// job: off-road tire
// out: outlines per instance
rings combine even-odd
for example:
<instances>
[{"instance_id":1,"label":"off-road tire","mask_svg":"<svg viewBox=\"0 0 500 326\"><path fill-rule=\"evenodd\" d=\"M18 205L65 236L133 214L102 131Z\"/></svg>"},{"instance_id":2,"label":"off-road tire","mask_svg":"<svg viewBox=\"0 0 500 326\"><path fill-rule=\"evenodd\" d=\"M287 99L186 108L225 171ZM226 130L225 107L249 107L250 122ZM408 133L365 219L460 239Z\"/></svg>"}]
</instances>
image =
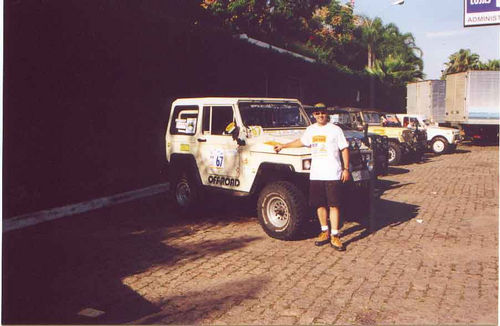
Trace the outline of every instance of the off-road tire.
<instances>
[{"instance_id":1,"label":"off-road tire","mask_svg":"<svg viewBox=\"0 0 500 326\"><path fill-rule=\"evenodd\" d=\"M389 141L388 158L388 164L391 165L397 165L401 162L402 156L402 152L399 144L393 141Z\"/></svg>"},{"instance_id":2,"label":"off-road tire","mask_svg":"<svg viewBox=\"0 0 500 326\"><path fill-rule=\"evenodd\" d=\"M438 155L448 152L449 148L450 147L448 142L445 138L441 137L437 137L435 138L434 138L431 144L431 149L433 152L434 153Z\"/></svg>"},{"instance_id":3,"label":"off-road tire","mask_svg":"<svg viewBox=\"0 0 500 326\"><path fill-rule=\"evenodd\" d=\"M195 176L187 169L183 169L176 172L172 179L171 188L175 205L181 214L185 216L189 216L194 215L199 212L203 204L203 197L204 199L202 188Z\"/></svg>"},{"instance_id":4,"label":"off-road tire","mask_svg":"<svg viewBox=\"0 0 500 326\"><path fill-rule=\"evenodd\" d=\"M260 193L257 204L257 209L259 222L264 230L270 237L282 240L294 240L300 235L307 220L306 215L309 210L305 196L294 184L286 181L276 181L265 186Z\"/></svg>"}]
</instances>

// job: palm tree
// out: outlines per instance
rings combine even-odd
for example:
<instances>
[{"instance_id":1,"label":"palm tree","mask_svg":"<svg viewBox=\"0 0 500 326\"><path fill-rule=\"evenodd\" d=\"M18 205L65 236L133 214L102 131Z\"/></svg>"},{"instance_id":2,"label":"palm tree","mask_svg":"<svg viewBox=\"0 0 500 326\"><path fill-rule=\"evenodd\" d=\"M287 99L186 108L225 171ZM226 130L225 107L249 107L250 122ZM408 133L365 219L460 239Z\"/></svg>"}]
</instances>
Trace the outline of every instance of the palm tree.
<instances>
[{"instance_id":1,"label":"palm tree","mask_svg":"<svg viewBox=\"0 0 500 326\"><path fill-rule=\"evenodd\" d=\"M423 78L423 73L419 66L420 62L417 61L413 62L406 60L403 55L399 54L393 55L391 54L382 60L376 60L372 68L367 68L366 70L370 75L378 77L382 82L400 86L404 86L408 82L414 81Z\"/></svg>"},{"instance_id":2,"label":"palm tree","mask_svg":"<svg viewBox=\"0 0 500 326\"><path fill-rule=\"evenodd\" d=\"M488 62L480 64L480 69L483 70L496 70L496 71L500 70L500 60L496 59L494 60L488 60Z\"/></svg>"},{"instance_id":3,"label":"palm tree","mask_svg":"<svg viewBox=\"0 0 500 326\"><path fill-rule=\"evenodd\" d=\"M376 48L383 38L383 24L381 18L377 17L373 20L365 16L360 16L361 28L361 39L363 43L367 45L367 67L372 69L376 58Z\"/></svg>"},{"instance_id":4,"label":"palm tree","mask_svg":"<svg viewBox=\"0 0 500 326\"><path fill-rule=\"evenodd\" d=\"M443 76L453 73L462 72L475 69L479 69L481 64L479 59L479 55L472 53L470 49L461 49L457 52L456 52L449 56L449 62L445 63L446 68L444 72L443 71Z\"/></svg>"}]
</instances>

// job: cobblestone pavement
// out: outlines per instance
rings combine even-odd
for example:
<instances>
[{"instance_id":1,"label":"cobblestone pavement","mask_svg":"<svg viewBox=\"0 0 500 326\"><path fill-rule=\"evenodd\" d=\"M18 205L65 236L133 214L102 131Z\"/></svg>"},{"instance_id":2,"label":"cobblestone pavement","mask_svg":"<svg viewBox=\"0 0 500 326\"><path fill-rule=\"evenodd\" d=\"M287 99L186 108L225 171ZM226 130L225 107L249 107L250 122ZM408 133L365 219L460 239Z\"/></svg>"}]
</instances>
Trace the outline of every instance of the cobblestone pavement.
<instances>
[{"instance_id":1,"label":"cobblestone pavement","mask_svg":"<svg viewBox=\"0 0 500 326\"><path fill-rule=\"evenodd\" d=\"M439 156L427 155L424 163L395 167L378 184L380 199L376 204L377 227L373 233L367 233L362 222L347 222L342 230L348 251L339 253L327 246L316 248L312 238L289 242L271 239L262 231L248 202L235 199L236 205L227 206L228 200L214 202L203 218L184 220L166 212L172 207L160 196L3 234L3 323L54 323L215 324L497 324L498 278L498 147L462 146L454 154ZM105 312L94 318L77 315L85 307Z\"/></svg>"}]
</instances>

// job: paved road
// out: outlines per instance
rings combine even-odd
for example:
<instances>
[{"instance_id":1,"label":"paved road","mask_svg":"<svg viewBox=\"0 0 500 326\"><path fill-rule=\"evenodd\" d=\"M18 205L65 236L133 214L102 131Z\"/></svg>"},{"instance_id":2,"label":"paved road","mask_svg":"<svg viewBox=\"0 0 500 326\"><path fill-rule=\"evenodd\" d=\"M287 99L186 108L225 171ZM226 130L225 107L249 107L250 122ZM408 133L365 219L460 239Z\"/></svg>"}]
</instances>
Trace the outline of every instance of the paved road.
<instances>
[{"instance_id":1,"label":"paved road","mask_svg":"<svg viewBox=\"0 0 500 326\"><path fill-rule=\"evenodd\" d=\"M426 162L391 168L391 174L381 179L378 186L380 198L376 205L378 226L373 234L366 232L363 221L345 223L343 231L348 250L342 254L326 246L314 248L312 238L291 242L278 241L267 237L258 224L248 201L238 200L230 206L223 200L214 201L203 218L184 220L174 216L167 201L159 196L3 234L3 323L86 323L250 324L497 324L498 280L498 147L464 146L457 153L441 156L426 155ZM77 315L85 307L105 312L94 318Z\"/></svg>"}]
</instances>

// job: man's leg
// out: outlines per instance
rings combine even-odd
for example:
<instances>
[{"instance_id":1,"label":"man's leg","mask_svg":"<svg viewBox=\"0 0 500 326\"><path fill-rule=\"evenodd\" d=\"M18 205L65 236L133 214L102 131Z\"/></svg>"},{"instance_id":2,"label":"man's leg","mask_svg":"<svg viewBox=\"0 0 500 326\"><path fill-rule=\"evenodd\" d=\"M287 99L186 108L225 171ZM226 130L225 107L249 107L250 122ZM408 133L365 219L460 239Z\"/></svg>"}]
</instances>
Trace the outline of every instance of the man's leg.
<instances>
[{"instance_id":1,"label":"man's leg","mask_svg":"<svg viewBox=\"0 0 500 326\"><path fill-rule=\"evenodd\" d=\"M320 224L322 228L323 231L324 227L328 227L327 218L327 211L326 207L318 207L317 209L317 213Z\"/></svg>"},{"instance_id":2,"label":"man's leg","mask_svg":"<svg viewBox=\"0 0 500 326\"><path fill-rule=\"evenodd\" d=\"M330 213L331 233L330 243L333 248L340 251L346 250L345 249L339 237L340 225L340 212L339 208L341 203L341 199L342 193L341 189L342 185L341 181L336 180L328 182L327 193L327 200L329 208Z\"/></svg>"},{"instance_id":3,"label":"man's leg","mask_svg":"<svg viewBox=\"0 0 500 326\"><path fill-rule=\"evenodd\" d=\"M326 244L331 241L330 240L330 234L328 228L327 215L327 211L326 207L318 207L317 209L317 213L318 217L321 227L321 232L317 238L318 239L314 242L316 246L321 246Z\"/></svg>"},{"instance_id":4,"label":"man's leg","mask_svg":"<svg viewBox=\"0 0 500 326\"><path fill-rule=\"evenodd\" d=\"M330 207L330 214L331 232L331 236L330 243L333 248L339 251L343 251L346 249L345 248L339 237L339 208L335 206L334 207Z\"/></svg>"},{"instance_id":5,"label":"man's leg","mask_svg":"<svg viewBox=\"0 0 500 326\"><path fill-rule=\"evenodd\" d=\"M338 235L339 231L339 208L337 207L331 207L329 208L330 212L330 216L331 232L332 235Z\"/></svg>"},{"instance_id":6,"label":"man's leg","mask_svg":"<svg viewBox=\"0 0 500 326\"><path fill-rule=\"evenodd\" d=\"M317 213L318 217L321 227L321 232L315 241L315 245L319 246L327 244L330 240L330 234L328 228L327 215L327 211L325 199L326 199L325 189L325 185L324 181L310 180L310 186L309 199L311 207L317 207Z\"/></svg>"}]
</instances>

